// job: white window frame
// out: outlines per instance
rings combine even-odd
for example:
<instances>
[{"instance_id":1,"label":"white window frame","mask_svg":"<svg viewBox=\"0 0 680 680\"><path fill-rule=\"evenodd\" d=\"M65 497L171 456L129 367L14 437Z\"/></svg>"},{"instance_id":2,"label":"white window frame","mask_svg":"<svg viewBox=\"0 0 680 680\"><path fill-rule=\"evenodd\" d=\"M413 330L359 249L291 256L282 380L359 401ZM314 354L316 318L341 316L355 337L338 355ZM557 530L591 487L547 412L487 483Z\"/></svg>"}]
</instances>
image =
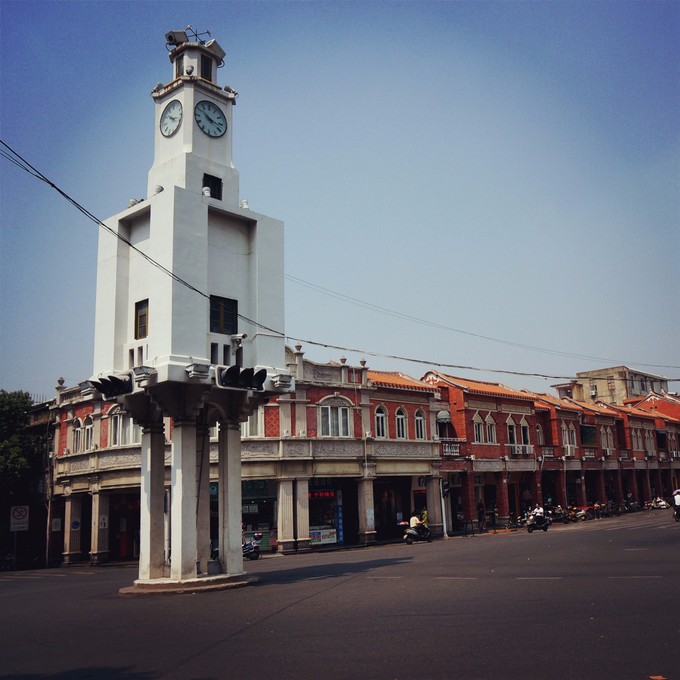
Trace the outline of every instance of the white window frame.
<instances>
[{"instance_id":1,"label":"white window frame","mask_svg":"<svg viewBox=\"0 0 680 680\"><path fill-rule=\"evenodd\" d=\"M417 440L426 440L425 418L424 413L420 410L418 410L415 415L415 436Z\"/></svg>"},{"instance_id":2,"label":"white window frame","mask_svg":"<svg viewBox=\"0 0 680 680\"><path fill-rule=\"evenodd\" d=\"M80 419L76 418L73 423L73 436L72 453L76 453L80 452L83 442L83 427Z\"/></svg>"},{"instance_id":3,"label":"white window frame","mask_svg":"<svg viewBox=\"0 0 680 680\"><path fill-rule=\"evenodd\" d=\"M491 444L497 443L497 436L496 425L495 421L490 414L485 418L486 436L486 441Z\"/></svg>"},{"instance_id":4,"label":"white window frame","mask_svg":"<svg viewBox=\"0 0 680 680\"><path fill-rule=\"evenodd\" d=\"M387 414L386 409L382 406L377 406L375 413L375 434L376 438L383 439L387 437Z\"/></svg>"},{"instance_id":5,"label":"white window frame","mask_svg":"<svg viewBox=\"0 0 680 680\"><path fill-rule=\"evenodd\" d=\"M541 424L537 424L536 427L536 441L537 445L541 445L541 446L545 444L545 441L544 432Z\"/></svg>"},{"instance_id":6,"label":"white window frame","mask_svg":"<svg viewBox=\"0 0 680 680\"><path fill-rule=\"evenodd\" d=\"M83 450L88 451L92 450L94 446L94 423L92 418L89 414L84 420L83 431Z\"/></svg>"},{"instance_id":7,"label":"white window frame","mask_svg":"<svg viewBox=\"0 0 680 680\"><path fill-rule=\"evenodd\" d=\"M473 443L484 443L485 439L484 436L484 422L478 412L473 415Z\"/></svg>"},{"instance_id":8,"label":"white window frame","mask_svg":"<svg viewBox=\"0 0 680 680\"><path fill-rule=\"evenodd\" d=\"M351 437L350 426L350 406L320 405L320 424L319 435L322 437Z\"/></svg>"},{"instance_id":9,"label":"white window frame","mask_svg":"<svg viewBox=\"0 0 680 680\"><path fill-rule=\"evenodd\" d=\"M399 407L396 412L395 418L396 422L396 439L406 439L408 435L408 430L407 413L403 407Z\"/></svg>"}]
</instances>

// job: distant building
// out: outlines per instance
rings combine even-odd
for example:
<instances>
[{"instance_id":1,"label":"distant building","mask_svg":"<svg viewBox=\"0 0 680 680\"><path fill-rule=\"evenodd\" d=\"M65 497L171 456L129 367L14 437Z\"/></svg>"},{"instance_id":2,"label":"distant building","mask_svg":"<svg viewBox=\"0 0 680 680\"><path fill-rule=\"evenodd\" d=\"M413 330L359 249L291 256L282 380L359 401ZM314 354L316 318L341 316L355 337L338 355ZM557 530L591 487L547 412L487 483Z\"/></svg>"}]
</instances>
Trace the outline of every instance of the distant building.
<instances>
[{"instance_id":1,"label":"distant building","mask_svg":"<svg viewBox=\"0 0 680 680\"><path fill-rule=\"evenodd\" d=\"M576 373L576 379L566 383L553 386L561 398L569 398L579 401L593 403L600 401L616 404L623 404L626 400L647 395L650 391L659 393L668 390L668 382L665 377L654 374L632 369L625 366L612 367Z\"/></svg>"}]
</instances>

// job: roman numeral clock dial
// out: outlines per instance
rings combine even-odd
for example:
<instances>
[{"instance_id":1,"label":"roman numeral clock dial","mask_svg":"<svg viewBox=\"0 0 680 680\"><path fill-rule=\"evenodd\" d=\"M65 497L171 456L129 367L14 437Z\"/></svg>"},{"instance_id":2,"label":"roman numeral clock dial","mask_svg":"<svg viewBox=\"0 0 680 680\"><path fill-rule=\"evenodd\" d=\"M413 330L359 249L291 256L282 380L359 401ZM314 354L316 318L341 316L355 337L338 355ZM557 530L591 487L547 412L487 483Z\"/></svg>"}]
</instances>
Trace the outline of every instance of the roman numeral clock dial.
<instances>
[{"instance_id":1,"label":"roman numeral clock dial","mask_svg":"<svg viewBox=\"0 0 680 680\"><path fill-rule=\"evenodd\" d=\"M222 111L217 105L210 101L206 100L202 100L196 104L194 112L194 117L199 128L206 134L212 137L221 137L227 132L227 121Z\"/></svg>"}]
</instances>

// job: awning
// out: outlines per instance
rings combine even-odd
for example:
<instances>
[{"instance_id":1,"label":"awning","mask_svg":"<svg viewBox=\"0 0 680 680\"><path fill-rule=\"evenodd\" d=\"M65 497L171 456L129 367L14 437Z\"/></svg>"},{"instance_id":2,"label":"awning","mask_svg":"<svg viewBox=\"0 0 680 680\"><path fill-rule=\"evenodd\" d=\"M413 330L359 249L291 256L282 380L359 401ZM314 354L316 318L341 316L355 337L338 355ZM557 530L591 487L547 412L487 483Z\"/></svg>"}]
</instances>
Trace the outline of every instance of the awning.
<instances>
[{"instance_id":1,"label":"awning","mask_svg":"<svg viewBox=\"0 0 680 680\"><path fill-rule=\"evenodd\" d=\"M451 417L449 412L447 411L439 411L437 414L436 418L437 422L451 422Z\"/></svg>"}]
</instances>

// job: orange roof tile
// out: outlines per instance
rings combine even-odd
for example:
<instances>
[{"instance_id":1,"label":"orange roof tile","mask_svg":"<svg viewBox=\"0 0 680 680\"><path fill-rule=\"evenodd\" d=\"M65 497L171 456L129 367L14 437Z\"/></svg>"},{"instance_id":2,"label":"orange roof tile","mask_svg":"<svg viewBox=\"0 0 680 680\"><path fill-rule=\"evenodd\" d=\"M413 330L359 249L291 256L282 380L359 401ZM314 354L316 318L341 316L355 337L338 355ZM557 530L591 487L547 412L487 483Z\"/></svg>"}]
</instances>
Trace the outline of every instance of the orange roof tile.
<instances>
[{"instance_id":1,"label":"orange roof tile","mask_svg":"<svg viewBox=\"0 0 680 680\"><path fill-rule=\"evenodd\" d=\"M549 404L560 409L577 412L581 412L581 407L574 403L546 393L534 393L527 390L522 390L535 398L535 404L536 408L545 408L545 404Z\"/></svg>"},{"instance_id":2,"label":"orange roof tile","mask_svg":"<svg viewBox=\"0 0 680 680\"><path fill-rule=\"evenodd\" d=\"M388 372L369 370L367 373L368 380L375 385L386 387L401 389L409 389L421 391L432 392L438 391L437 387L421 381L400 372Z\"/></svg>"},{"instance_id":3,"label":"orange roof tile","mask_svg":"<svg viewBox=\"0 0 680 680\"><path fill-rule=\"evenodd\" d=\"M524 392L512 389L499 383L494 383L478 381L451 376L435 371L430 371L427 375L431 375L434 381L438 379L446 383L459 387L468 393L511 398L533 401L533 396Z\"/></svg>"}]
</instances>

